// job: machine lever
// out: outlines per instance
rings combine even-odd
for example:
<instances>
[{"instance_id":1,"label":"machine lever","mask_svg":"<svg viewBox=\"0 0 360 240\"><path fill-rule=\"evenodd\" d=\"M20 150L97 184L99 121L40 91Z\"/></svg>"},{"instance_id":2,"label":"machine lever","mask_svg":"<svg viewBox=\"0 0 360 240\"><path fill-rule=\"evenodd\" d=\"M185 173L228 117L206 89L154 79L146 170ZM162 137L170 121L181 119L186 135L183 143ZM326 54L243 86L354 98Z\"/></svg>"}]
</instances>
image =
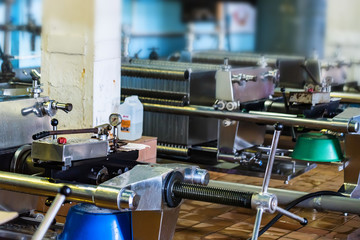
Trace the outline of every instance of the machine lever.
<instances>
[{"instance_id":1,"label":"machine lever","mask_svg":"<svg viewBox=\"0 0 360 240\"><path fill-rule=\"evenodd\" d=\"M54 117L51 121L51 124L53 128L53 131L56 131L57 130L58 120L55 118ZM57 135L53 135L53 139L57 139Z\"/></svg>"},{"instance_id":2,"label":"machine lever","mask_svg":"<svg viewBox=\"0 0 360 240\"><path fill-rule=\"evenodd\" d=\"M268 188L270 180L276 152L281 133L283 125L278 123L274 125L275 129L273 137L266 169L263 181L262 190L256 197L257 199L256 203L257 207L257 212L252 235L252 240L257 240L258 238L259 231L261 224L262 216L264 212L268 212L273 213L277 211L282 214L294 219L298 221L303 225L307 225L307 219L299 216L277 206L277 199L275 195L268 193Z\"/></svg>"},{"instance_id":3,"label":"machine lever","mask_svg":"<svg viewBox=\"0 0 360 240\"><path fill-rule=\"evenodd\" d=\"M64 130L48 131L44 131L34 134L32 137L33 140L38 140L45 137L52 135L56 135L71 134L89 133L93 133L97 134L99 131L99 129L97 128L87 128L85 129L72 129Z\"/></svg>"},{"instance_id":4,"label":"machine lever","mask_svg":"<svg viewBox=\"0 0 360 240\"><path fill-rule=\"evenodd\" d=\"M280 207L278 207L277 206L276 211L284 215L297 221L302 225L306 225L308 222L309 221L305 218L303 218L286 210Z\"/></svg>"},{"instance_id":5,"label":"machine lever","mask_svg":"<svg viewBox=\"0 0 360 240\"><path fill-rule=\"evenodd\" d=\"M59 193L56 196L54 200L46 214L45 217L39 226L32 238L32 240L39 240L43 239L43 238L54 219L57 213L67 197L71 195L71 190L68 186L64 186L60 189Z\"/></svg>"}]
</instances>

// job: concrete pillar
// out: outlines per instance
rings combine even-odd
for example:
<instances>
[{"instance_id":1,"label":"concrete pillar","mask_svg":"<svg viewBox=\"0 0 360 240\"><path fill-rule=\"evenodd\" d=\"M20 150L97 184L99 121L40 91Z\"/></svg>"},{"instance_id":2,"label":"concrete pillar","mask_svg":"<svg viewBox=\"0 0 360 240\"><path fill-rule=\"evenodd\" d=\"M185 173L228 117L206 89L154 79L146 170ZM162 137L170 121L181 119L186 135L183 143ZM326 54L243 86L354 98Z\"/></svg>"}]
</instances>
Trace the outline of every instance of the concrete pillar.
<instances>
[{"instance_id":1,"label":"concrete pillar","mask_svg":"<svg viewBox=\"0 0 360 240\"><path fill-rule=\"evenodd\" d=\"M121 1L117 0L63 0L59 1L49 0L43 0L42 55L41 73L44 86L44 94L55 100L63 102L71 102L74 110L68 114L61 113L56 116L59 120L59 128L81 128L94 126L108 122L109 115L113 112L118 112L120 103L120 73Z\"/></svg>"},{"instance_id":2,"label":"concrete pillar","mask_svg":"<svg viewBox=\"0 0 360 240\"><path fill-rule=\"evenodd\" d=\"M325 49L326 57L333 57L336 52L340 51L340 58L359 60L360 58L360 34L359 15L360 1L356 0L346 0L342 1L332 0L328 0L327 5L327 13L326 36ZM360 65L353 65L348 72L347 81L356 81L360 84Z\"/></svg>"}]
</instances>

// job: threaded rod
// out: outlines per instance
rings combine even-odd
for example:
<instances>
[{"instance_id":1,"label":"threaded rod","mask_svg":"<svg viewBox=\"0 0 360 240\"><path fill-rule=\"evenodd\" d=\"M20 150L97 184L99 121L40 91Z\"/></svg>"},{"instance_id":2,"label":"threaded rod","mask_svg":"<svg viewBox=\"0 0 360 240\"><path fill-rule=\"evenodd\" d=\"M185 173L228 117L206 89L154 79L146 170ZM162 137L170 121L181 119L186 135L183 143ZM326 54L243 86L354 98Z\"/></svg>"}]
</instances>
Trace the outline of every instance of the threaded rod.
<instances>
[{"instance_id":1,"label":"threaded rod","mask_svg":"<svg viewBox=\"0 0 360 240\"><path fill-rule=\"evenodd\" d=\"M226 189L211 187L203 186L199 185L180 182L175 182L172 189L173 193L176 197L187 199L202 201L215 203L234 206L246 208L251 208L251 203L252 193Z\"/></svg>"}]
</instances>

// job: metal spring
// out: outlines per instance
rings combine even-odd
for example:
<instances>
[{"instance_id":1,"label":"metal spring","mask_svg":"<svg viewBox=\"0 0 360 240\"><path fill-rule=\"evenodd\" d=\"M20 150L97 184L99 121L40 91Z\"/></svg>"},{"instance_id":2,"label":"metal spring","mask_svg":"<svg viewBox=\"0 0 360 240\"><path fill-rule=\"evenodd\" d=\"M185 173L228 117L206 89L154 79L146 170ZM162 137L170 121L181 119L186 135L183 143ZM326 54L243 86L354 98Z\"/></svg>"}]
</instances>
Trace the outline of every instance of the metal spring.
<instances>
[{"instance_id":1,"label":"metal spring","mask_svg":"<svg viewBox=\"0 0 360 240\"><path fill-rule=\"evenodd\" d=\"M162 143L158 143L157 147L157 151L160 153L170 155L184 156L187 157L188 155L188 149L186 146L169 144Z\"/></svg>"},{"instance_id":2,"label":"metal spring","mask_svg":"<svg viewBox=\"0 0 360 240\"><path fill-rule=\"evenodd\" d=\"M246 208L251 208L251 203L252 193L247 192L243 192L232 190L205 186L186 183L180 182L175 182L172 189L175 196L181 198L202 201L209 202L221 204Z\"/></svg>"},{"instance_id":3,"label":"metal spring","mask_svg":"<svg viewBox=\"0 0 360 240\"><path fill-rule=\"evenodd\" d=\"M187 103L183 101L175 100L162 99L158 98L154 98L138 96L139 100L143 103L147 103L158 104L172 106L183 106L187 105ZM131 96L129 95L123 95L122 94L121 99L123 102L125 98Z\"/></svg>"}]
</instances>

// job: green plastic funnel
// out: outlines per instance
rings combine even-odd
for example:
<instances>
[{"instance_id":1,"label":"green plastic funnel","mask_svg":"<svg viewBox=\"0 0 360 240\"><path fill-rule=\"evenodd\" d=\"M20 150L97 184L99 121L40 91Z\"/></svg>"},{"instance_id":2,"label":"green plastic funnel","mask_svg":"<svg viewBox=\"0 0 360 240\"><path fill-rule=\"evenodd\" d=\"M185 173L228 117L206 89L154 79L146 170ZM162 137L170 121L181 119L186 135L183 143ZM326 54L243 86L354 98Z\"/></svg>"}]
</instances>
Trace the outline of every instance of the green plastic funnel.
<instances>
[{"instance_id":1,"label":"green plastic funnel","mask_svg":"<svg viewBox=\"0 0 360 240\"><path fill-rule=\"evenodd\" d=\"M315 133L306 133L300 135L297 140L297 142L292 155L292 158L298 160L310 161L321 162L337 162L342 160L343 156L338 138L335 136L327 134Z\"/></svg>"}]
</instances>

